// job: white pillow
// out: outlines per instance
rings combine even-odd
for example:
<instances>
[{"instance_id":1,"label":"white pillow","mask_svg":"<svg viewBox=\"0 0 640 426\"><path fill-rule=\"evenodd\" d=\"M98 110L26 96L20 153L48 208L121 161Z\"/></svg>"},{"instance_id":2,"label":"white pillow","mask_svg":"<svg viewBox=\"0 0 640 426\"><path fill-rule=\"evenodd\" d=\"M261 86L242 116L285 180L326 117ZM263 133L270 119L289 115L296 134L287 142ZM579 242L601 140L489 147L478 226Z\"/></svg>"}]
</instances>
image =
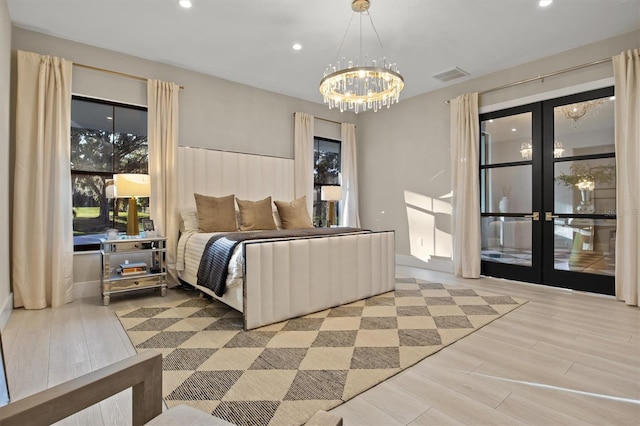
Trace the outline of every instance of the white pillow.
<instances>
[{"instance_id":1,"label":"white pillow","mask_svg":"<svg viewBox=\"0 0 640 426\"><path fill-rule=\"evenodd\" d=\"M180 211L181 218L180 231L182 232L195 231L199 231L199 224L198 220L197 211L195 207L189 207L185 208L181 208Z\"/></svg>"}]
</instances>

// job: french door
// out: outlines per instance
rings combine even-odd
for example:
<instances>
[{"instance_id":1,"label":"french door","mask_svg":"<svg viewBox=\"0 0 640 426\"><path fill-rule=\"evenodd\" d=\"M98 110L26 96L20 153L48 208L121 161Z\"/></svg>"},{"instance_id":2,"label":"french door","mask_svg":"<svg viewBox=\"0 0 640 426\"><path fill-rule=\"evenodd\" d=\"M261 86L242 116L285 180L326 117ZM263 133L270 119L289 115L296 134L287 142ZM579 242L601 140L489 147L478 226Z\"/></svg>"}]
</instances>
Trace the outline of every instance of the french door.
<instances>
[{"instance_id":1,"label":"french door","mask_svg":"<svg viewBox=\"0 0 640 426\"><path fill-rule=\"evenodd\" d=\"M614 293L616 211L613 88L606 88L481 115L480 176L482 252L482 274L528 282L607 294Z\"/></svg>"}]
</instances>

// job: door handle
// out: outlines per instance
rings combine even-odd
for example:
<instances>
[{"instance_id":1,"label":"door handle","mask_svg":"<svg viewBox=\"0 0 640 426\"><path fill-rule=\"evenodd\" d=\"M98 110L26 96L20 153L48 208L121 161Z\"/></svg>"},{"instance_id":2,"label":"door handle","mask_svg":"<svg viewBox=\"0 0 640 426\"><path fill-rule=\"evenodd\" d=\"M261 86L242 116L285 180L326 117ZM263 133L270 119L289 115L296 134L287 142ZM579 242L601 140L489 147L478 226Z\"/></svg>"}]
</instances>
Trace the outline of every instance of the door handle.
<instances>
[{"instance_id":1,"label":"door handle","mask_svg":"<svg viewBox=\"0 0 640 426\"><path fill-rule=\"evenodd\" d=\"M548 221L553 221L553 219L558 218L560 217L557 215L553 215L552 212L545 212L545 220Z\"/></svg>"},{"instance_id":2,"label":"door handle","mask_svg":"<svg viewBox=\"0 0 640 426\"><path fill-rule=\"evenodd\" d=\"M530 218L534 221L539 221L539 212L532 212L532 214L530 215L524 215L525 218Z\"/></svg>"}]
</instances>

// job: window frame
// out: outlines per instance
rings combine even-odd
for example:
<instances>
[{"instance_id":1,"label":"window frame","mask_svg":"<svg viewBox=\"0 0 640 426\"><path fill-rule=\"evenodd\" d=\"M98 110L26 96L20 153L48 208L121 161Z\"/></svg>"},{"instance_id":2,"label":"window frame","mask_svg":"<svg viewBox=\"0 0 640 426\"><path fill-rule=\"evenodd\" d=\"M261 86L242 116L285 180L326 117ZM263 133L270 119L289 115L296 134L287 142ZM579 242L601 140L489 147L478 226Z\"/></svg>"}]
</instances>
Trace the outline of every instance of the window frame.
<instances>
[{"instance_id":1,"label":"window frame","mask_svg":"<svg viewBox=\"0 0 640 426\"><path fill-rule=\"evenodd\" d=\"M73 94L72 101L81 101L111 107L112 113L111 129L90 129L106 131L115 134L117 125L116 108L141 111L147 114L149 109L145 106L137 105L90 97ZM76 225L75 222L73 226L74 236L74 252L94 251L100 249L100 238L106 237L106 231L76 235ZM100 177L104 180L112 179L117 172L117 157L114 149L112 149L111 162L109 171L100 170L74 169L72 166L70 157L70 172L71 176L89 176ZM147 138L146 168L148 172L149 165L148 142L148 135L146 131L144 137ZM70 189L73 195L75 190L74 181L72 178L72 186ZM72 149L73 139L70 139L70 153ZM113 140L109 142L114 148ZM73 123L70 123L70 128L73 129ZM74 219L76 206L74 204ZM108 206L110 210L114 206Z\"/></svg>"},{"instance_id":2,"label":"window frame","mask_svg":"<svg viewBox=\"0 0 640 426\"><path fill-rule=\"evenodd\" d=\"M324 221L326 218L328 209L328 205L326 201L321 200L321 186L340 186L340 176L342 172L342 141L325 137L314 136L313 144L314 154L314 176L313 180L314 192L313 209L312 216L314 225L320 227L325 226ZM318 174L319 155L320 153L319 147L321 142L336 144L338 149L338 183L325 183L319 182L317 178ZM336 202L336 215L339 217L340 202Z\"/></svg>"}]
</instances>

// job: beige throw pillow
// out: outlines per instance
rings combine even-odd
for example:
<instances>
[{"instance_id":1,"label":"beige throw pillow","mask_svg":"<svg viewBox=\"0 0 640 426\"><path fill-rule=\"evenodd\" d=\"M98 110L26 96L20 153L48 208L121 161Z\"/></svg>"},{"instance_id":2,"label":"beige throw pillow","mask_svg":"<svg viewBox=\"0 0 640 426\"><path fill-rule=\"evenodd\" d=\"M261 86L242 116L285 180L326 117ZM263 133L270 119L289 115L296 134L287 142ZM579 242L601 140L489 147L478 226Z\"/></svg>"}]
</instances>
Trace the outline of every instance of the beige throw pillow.
<instances>
[{"instance_id":1,"label":"beige throw pillow","mask_svg":"<svg viewBox=\"0 0 640 426\"><path fill-rule=\"evenodd\" d=\"M273 230L277 229L272 213L272 203L271 197L268 197L259 201L241 200L236 198L239 210L239 229L242 231L267 230Z\"/></svg>"},{"instance_id":2,"label":"beige throw pillow","mask_svg":"<svg viewBox=\"0 0 640 426\"><path fill-rule=\"evenodd\" d=\"M313 228L314 227L312 223L307 209L306 200L306 195L290 202L278 201L274 202L277 208L279 214L283 229Z\"/></svg>"},{"instance_id":3,"label":"beige throw pillow","mask_svg":"<svg viewBox=\"0 0 640 426\"><path fill-rule=\"evenodd\" d=\"M191 207L181 208L180 211L181 218L180 231L182 232L195 231L199 231L199 226L197 213L196 209Z\"/></svg>"},{"instance_id":4,"label":"beige throw pillow","mask_svg":"<svg viewBox=\"0 0 640 426\"><path fill-rule=\"evenodd\" d=\"M236 219L234 198L235 200L235 195L230 195L222 197L214 197L194 193L199 227L202 232L229 232L238 230Z\"/></svg>"}]
</instances>

